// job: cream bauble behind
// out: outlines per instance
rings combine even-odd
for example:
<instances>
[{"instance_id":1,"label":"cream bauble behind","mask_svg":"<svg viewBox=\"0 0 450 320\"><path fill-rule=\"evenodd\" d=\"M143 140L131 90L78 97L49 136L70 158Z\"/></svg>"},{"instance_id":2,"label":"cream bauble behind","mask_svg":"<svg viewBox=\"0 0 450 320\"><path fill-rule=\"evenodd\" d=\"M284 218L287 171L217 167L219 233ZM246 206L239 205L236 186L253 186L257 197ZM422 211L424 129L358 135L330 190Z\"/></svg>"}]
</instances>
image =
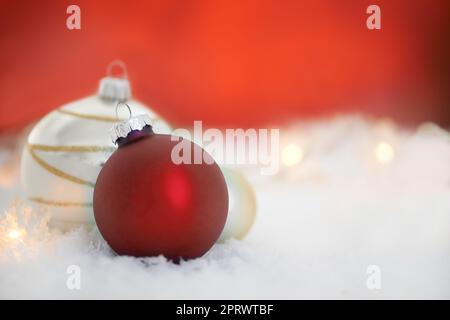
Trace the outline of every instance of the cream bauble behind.
<instances>
[{"instance_id":1,"label":"cream bauble behind","mask_svg":"<svg viewBox=\"0 0 450 320\"><path fill-rule=\"evenodd\" d=\"M95 182L103 164L115 149L114 145L111 140L109 131L113 124L121 120L116 115L116 106L119 101L126 101L132 108L133 114L149 114L154 123L153 128L156 133L170 133L171 129L169 125L143 104L130 99L130 89L127 79L108 77L101 80L99 93L67 104L51 112L41 119L32 130L30 134L22 155L21 170L22 183L29 200L37 204L47 206L51 216L51 224L65 230L82 225L91 226L95 224L92 207L92 201Z\"/></svg>"},{"instance_id":2,"label":"cream bauble behind","mask_svg":"<svg viewBox=\"0 0 450 320\"><path fill-rule=\"evenodd\" d=\"M218 242L223 242L229 239L244 239L249 232L253 225L256 217L256 197L252 187L245 177L238 170L222 166L221 169L227 185L229 198L229 206L227 220Z\"/></svg>"}]
</instances>

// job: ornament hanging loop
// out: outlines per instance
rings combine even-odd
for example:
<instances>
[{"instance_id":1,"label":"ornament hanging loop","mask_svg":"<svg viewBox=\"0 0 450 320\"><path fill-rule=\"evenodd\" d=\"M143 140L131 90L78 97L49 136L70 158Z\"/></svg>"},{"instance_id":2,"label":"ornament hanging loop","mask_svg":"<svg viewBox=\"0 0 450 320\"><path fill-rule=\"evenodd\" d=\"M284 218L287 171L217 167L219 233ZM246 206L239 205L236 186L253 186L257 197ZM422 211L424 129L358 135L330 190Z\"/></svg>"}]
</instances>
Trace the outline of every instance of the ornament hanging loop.
<instances>
[{"instance_id":1,"label":"ornament hanging loop","mask_svg":"<svg viewBox=\"0 0 450 320\"><path fill-rule=\"evenodd\" d=\"M114 67L118 67L119 68L121 72L118 77L125 79L129 78L128 77L127 69L125 63L121 60L114 60L108 64L107 68L106 73L108 77L116 77L113 75L113 71Z\"/></svg>"},{"instance_id":2,"label":"ornament hanging loop","mask_svg":"<svg viewBox=\"0 0 450 320\"><path fill-rule=\"evenodd\" d=\"M119 121L120 119L118 113L118 108L123 105L124 107L125 105L129 112L129 119L133 118L132 117L132 112L130 106L126 103L122 102L118 102L120 103L117 103L115 110L116 117Z\"/></svg>"}]
</instances>

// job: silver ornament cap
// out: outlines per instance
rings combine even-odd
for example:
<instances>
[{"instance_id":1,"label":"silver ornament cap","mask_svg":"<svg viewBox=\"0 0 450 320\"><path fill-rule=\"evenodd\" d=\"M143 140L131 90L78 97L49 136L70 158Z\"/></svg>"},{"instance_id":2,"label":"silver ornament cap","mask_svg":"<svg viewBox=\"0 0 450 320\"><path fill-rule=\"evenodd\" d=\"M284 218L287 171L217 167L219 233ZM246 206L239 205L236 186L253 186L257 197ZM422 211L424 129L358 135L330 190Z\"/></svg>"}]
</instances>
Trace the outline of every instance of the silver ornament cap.
<instances>
[{"instance_id":1,"label":"silver ornament cap","mask_svg":"<svg viewBox=\"0 0 450 320\"><path fill-rule=\"evenodd\" d=\"M111 138L113 143L116 144L118 140L122 138L125 139L129 136L129 134L135 131L141 131L147 126L152 126L152 120L148 114L140 114L142 115L132 116L128 119L120 122L114 125L110 130Z\"/></svg>"},{"instance_id":2,"label":"silver ornament cap","mask_svg":"<svg viewBox=\"0 0 450 320\"><path fill-rule=\"evenodd\" d=\"M123 102L129 100L131 97L131 88L130 83L127 78L127 71L126 66L124 62L120 60L113 60L108 66L106 72L107 76L101 79L99 85L98 94L102 99L119 102ZM121 76L113 76L113 70L114 66L120 68L121 72Z\"/></svg>"},{"instance_id":3,"label":"silver ornament cap","mask_svg":"<svg viewBox=\"0 0 450 320\"><path fill-rule=\"evenodd\" d=\"M105 77L100 80L98 95L105 100L115 101L119 101L121 102L129 100L131 97L131 89L130 84L128 80L124 78Z\"/></svg>"}]
</instances>

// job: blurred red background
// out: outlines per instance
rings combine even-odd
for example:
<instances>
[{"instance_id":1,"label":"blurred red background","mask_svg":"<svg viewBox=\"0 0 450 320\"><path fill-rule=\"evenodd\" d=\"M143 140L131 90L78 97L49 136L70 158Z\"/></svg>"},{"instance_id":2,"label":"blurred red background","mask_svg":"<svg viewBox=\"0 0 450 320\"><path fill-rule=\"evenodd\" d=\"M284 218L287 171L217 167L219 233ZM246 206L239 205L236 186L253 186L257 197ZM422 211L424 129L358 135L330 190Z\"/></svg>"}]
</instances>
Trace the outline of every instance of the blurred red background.
<instances>
[{"instance_id":1,"label":"blurred red background","mask_svg":"<svg viewBox=\"0 0 450 320\"><path fill-rule=\"evenodd\" d=\"M359 110L373 115L392 117L407 125L429 120L445 125L450 124L450 78L449 57L450 1L401 0L391 1L213 1L21 1L1 1L0 22L0 131L23 126L62 104L93 93L109 62L118 58L126 62L135 97L150 105L175 126L191 124L196 118L211 126L261 126L282 124L294 120ZM366 29L366 7L376 3L381 7L382 28L379 32ZM66 7L74 3L81 7L81 30L66 29Z\"/></svg>"}]
</instances>

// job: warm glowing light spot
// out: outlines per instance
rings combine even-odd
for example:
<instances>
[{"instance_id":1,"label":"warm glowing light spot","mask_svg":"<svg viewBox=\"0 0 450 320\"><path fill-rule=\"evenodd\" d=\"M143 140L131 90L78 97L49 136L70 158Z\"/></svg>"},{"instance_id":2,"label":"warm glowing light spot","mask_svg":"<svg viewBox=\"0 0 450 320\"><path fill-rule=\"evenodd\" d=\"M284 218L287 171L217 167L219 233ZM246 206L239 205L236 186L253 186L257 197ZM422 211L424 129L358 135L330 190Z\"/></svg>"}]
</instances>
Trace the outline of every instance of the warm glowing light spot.
<instances>
[{"instance_id":1,"label":"warm glowing light spot","mask_svg":"<svg viewBox=\"0 0 450 320\"><path fill-rule=\"evenodd\" d=\"M377 160L382 164L387 164L391 162L393 160L395 152L393 146L386 142L379 142L375 149L375 155Z\"/></svg>"},{"instance_id":2,"label":"warm glowing light spot","mask_svg":"<svg viewBox=\"0 0 450 320\"><path fill-rule=\"evenodd\" d=\"M16 229L12 229L7 232L7 237L13 240L21 238L24 234L24 231L22 230Z\"/></svg>"},{"instance_id":3,"label":"warm glowing light spot","mask_svg":"<svg viewBox=\"0 0 450 320\"><path fill-rule=\"evenodd\" d=\"M303 158L303 153L302 149L298 146L294 144L290 144L284 148L282 152L282 161L284 165L289 166L294 166L300 163Z\"/></svg>"}]
</instances>

